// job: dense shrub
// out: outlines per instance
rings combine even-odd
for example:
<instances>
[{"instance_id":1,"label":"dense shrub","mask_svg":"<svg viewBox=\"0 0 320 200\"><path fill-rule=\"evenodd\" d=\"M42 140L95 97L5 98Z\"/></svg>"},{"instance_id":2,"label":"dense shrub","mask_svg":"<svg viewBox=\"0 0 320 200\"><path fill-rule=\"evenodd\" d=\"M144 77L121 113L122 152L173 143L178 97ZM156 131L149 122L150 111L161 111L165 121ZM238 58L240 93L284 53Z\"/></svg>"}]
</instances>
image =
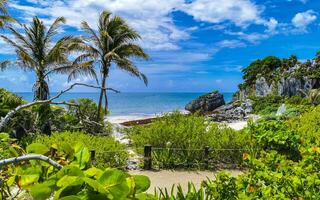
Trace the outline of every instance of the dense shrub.
<instances>
[{"instance_id":1,"label":"dense shrub","mask_svg":"<svg viewBox=\"0 0 320 200\"><path fill-rule=\"evenodd\" d=\"M320 106L313 108L310 112L306 112L299 117L293 119L289 121L289 123L293 129L295 129L304 140L308 140L314 143L315 143L319 144L320 140Z\"/></svg>"},{"instance_id":2,"label":"dense shrub","mask_svg":"<svg viewBox=\"0 0 320 200\"><path fill-rule=\"evenodd\" d=\"M253 104L253 112L257 114L264 115L268 115L271 113L276 113L277 110L282 103L284 103L284 97L279 96L269 95L270 96L262 97L250 97L250 99L252 99L254 103Z\"/></svg>"},{"instance_id":3,"label":"dense shrub","mask_svg":"<svg viewBox=\"0 0 320 200\"><path fill-rule=\"evenodd\" d=\"M117 142L110 136L97 136L86 134L82 132L54 132L51 136L41 135L37 135L33 138L25 138L21 143L25 146L33 142L40 143L45 145L49 147L53 146L62 145L69 145L73 146L79 143L84 145L91 150L96 150L96 156L95 165L98 167L114 167L125 168L128 155L124 145Z\"/></svg>"},{"instance_id":4,"label":"dense shrub","mask_svg":"<svg viewBox=\"0 0 320 200\"><path fill-rule=\"evenodd\" d=\"M22 98L8 91L3 88L0 88L0 116L2 117L6 115L6 113L15 108L23 103L23 102Z\"/></svg>"},{"instance_id":5,"label":"dense shrub","mask_svg":"<svg viewBox=\"0 0 320 200\"><path fill-rule=\"evenodd\" d=\"M195 115L190 115L186 116L179 113L172 113L174 114L169 114L149 125L145 126L137 126L128 130L128 135L133 141L134 145L137 149L141 149L146 144L152 145L154 154L153 159L158 167L171 168L180 166L193 167L199 167L203 166L204 160L204 150L206 146L210 147L212 160L217 161L222 160L238 164L242 154L239 150L229 150L234 149L244 148L249 144L248 136L244 133L238 132L226 127L215 124L210 124L202 117Z\"/></svg>"},{"instance_id":6,"label":"dense shrub","mask_svg":"<svg viewBox=\"0 0 320 200\"><path fill-rule=\"evenodd\" d=\"M34 199L38 200L53 199L112 199L156 199L153 195L144 193L150 187L150 181L147 176L139 175L130 175L122 170L108 168L102 169L92 167L90 163L90 152L88 148L80 144L72 145L65 143L60 143L55 146L56 151L51 151L46 145L39 143L33 143L29 145L24 149L13 143L9 143L9 135L2 133L0 135L0 147L5 147L0 149L0 155L19 156L29 156L32 154L41 154L41 156L49 156L44 160L48 161L57 162L53 165L39 160L25 160L18 162L16 158L13 164L9 164L1 167L0 172L1 181L0 188L0 199Z\"/></svg>"},{"instance_id":7,"label":"dense shrub","mask_svg":"<svg viewBox=\"0 0 320 200\"><path fill-rule=\"evenodd\" d=\"M289 127L284 121L276 120L263 120L257 123L250 124L247 130L250 134L255 139L257 148L263 149L268 151L273 150L285 155L290 159L296 160L300 159L300 155L299 148L301 141L300 135L294 130Z\"/></svg>"},{"instance_id":8,"label":"dense shrub","mask_svg":"<svg viewBox=\"0 0 320 200\"><path fill-rule=\"evenodd\" d=\"M77 106L66 106L66 110L62 111L61 108L54 111L58 114L54 116L52 121L57 125L55 127L59 128L58 131L68 130L71 131L83 131L87 133L96 134L106 134L111 133L112 129L110 124L106 123L102 120L97 120L97 104L91 99L82 98L74 100L70 100L69 104ZM59 124L60 121L60 126Z\"/></svg>"}]
</instances>

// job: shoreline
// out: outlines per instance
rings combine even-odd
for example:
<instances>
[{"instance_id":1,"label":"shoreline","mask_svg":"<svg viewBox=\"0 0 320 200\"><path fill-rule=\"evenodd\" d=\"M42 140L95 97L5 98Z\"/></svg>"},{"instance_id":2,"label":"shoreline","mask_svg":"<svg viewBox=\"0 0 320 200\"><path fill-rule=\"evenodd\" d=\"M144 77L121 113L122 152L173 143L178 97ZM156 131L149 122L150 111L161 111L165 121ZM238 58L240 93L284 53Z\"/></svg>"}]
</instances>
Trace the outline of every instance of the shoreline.
<instances>
[{"instance_id":1,"label":"shoreline","mask_svg":"<svg viewBox=\"0 0 320 200\"><path fill-rule=\"evenodd\" d=\"M118 124L123 126L128 127L136 125L143 125L151 123L155 120L158 119L171 112L167 112L169 113L158 114L142 115L130 115L112 116L108 116L104 119L108 122L112 124ZM246 127L247 125L248 119L244 120L237 120L229 122L214 122L222 125L226 125L226 126L235 130L240 130ZM253 115L249 118L253 118L254 122L255 121L259 118ZM190 113L186 111L181 111L183 114L187 115Z\"/></svg>"}]
</instances>

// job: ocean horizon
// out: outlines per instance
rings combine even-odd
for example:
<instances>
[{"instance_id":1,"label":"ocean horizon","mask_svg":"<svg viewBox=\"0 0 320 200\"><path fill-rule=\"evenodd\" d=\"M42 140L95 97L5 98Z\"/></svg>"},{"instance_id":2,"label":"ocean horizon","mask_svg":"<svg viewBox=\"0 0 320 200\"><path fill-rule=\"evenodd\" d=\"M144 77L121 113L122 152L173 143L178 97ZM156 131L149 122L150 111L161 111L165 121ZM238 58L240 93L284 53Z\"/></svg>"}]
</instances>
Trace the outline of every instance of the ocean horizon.
<instances>
[{"instance_id":1,"label":"ocean horizon","mask_svg":"<svg viewBox=\"0 0 320 200\"><path fill-rule=\"evenodd\" d=\"M149 116L171 112L177 110L184 110L185 105L192 100L206 93L201 92L188 92L190 93L174 92L159 93L151 92L127 92L123 93L109 93L108 95L110 116ZM99 93L81 92L75 92L73 93L67 93L61 96L57 101L68 101L72 99L83 98L88 98L92 100L97 103L99 98ZM24 100L29 101L33 100L33 92L16 92L17 95L21 96ZM233 92L226 92L222 93L226 102L230 102L232 98ZM53 96L57 94L57 92L55 92L50 95Z\"/></svg>"}]
</instances>

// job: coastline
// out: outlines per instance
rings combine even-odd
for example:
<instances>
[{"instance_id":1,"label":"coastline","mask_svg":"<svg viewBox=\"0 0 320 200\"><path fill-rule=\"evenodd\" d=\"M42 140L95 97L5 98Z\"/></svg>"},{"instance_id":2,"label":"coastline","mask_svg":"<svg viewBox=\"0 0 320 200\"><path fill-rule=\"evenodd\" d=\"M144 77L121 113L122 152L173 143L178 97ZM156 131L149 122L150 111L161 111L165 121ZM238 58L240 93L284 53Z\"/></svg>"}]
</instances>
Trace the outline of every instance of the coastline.
<instances>
[{"instance_id":1,"label":"coastline","mask_svg":"<svg viewBox=\"0 0 320 200\"><path fill-rule=\"evenodd\" d=\"M108 122L112 124L117 124L128 127L135 125L143 125L151 123L155 120L160 118L167 114L169 114L173 112L168 112L166 113L158 114L138 115L128 115L110 116L106 116L105 120ZM259 118L259 117L252 115L247 119L245 120L237 120L230 122L215 122L222 125L226 125L226 126L235 130L240 130L246 127L247 125L248 119L251 118L255 121ZM190 114L189 113L188 111L184 110L180 110L180 112L186 115Z\"/></svg>"}]
</instances>

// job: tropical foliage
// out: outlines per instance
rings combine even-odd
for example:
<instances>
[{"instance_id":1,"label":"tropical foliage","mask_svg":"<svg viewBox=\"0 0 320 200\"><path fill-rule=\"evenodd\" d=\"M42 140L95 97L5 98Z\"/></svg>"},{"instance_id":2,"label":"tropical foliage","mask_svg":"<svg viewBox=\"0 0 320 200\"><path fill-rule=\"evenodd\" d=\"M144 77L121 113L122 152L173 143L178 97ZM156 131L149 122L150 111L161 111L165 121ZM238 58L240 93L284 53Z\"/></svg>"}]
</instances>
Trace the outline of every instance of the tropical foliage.
<instances>
[{"instance_id":1,"label":"tropical foliage","mask_svg":"<svg viewBox=\"0 0 320 200\"><path fill-rule=\"evenodd\" d=\"M209 164L212 168L217 167L222 163L238 165L241 164L242 151L238 150L248 148L250 145L248 135L244 132L238 132L226 127L217 125L217 124L206 121L204 117L195 115L186 116L176 111L175 113L167 115L149 125L143 126L137 126L128 130L129 137L133 140L133 145L137 148L138 152L146 143L152 145L153 149L153 165L160 168L180 168L184 167L191 168L203 168L205 160L204 154L204 150L207 146L211 149L221 149L218 151L211 151L210 157L213 162ZM227 149L236 149L231 151Z\"/></svg>"},{"instance_id":2,"label":"tropical foliage","mask_svg":"<svg viewBox=\"0 0 320 200\"><path fill-rule=\"evenodd\" d=\"M103 100L104 98L105 109L105 113L107 113L108 102L106 90L106 83L112 64L114 64L120 69L128 73L133 76L142 79L146 85L147 83L147 79L145 75L139 71L131 59L132 58L137 58L148 59L148 56L141 47L134 43L136 40L140 39L140 35L133 29L119 16L113 16L109 11L105 11L100 14L98 25L98 30L97 32L89 26L88 22L82 22L82 29L88 34L88 38L86 38L89 42L82 46L85 53L77 58L77 61L81 62L85 61L92 60L100 66L101 80L101 89L98 107L98 118L101 118L100 112L102 108Z\"/></svg>"},{"instance_id":3,"label":"tropical foliage","mask_svg":"<svg viewBox=\"0 0 320 200\"><path fill-rule=\"evenodd\" d=\"M117 142L110 136L97 136L91 135L81 132L54 132L51 136L43 135L37 135L33 137L28 137L19 142L22 146L26 146L34 142L43 144L48 147L65 146L69 145L74 146L78 144L85 146L90 150L95 150L96 155L95 158L95 166L100 168L113 167L120 168L124 169L126 167L128 155L124 145Z\"/></svg>"},{"instance_id":4,"label":"tropical foliage","mask_svg":"<svg viewBox=\"0 0 320 200\"><path fill-rule=\"evenodd\" d=\"M10 16L9 16L6 8L7 0L0 0L0 28L2 28L9 22L15 22L15 20Z\"/></svg>"},{"instance_id":5,"label":"tropical foliage","mask_svg":"<svg viewBox=\"0 0 320 200\"><path fill-rule=\"evenodd\" d=\"M34 17L30 26L24 26L24 33L22 34L12 27L7 27L14 38L12 39L5 35L1 35L2 39L14 48L16 52L17 60L13 61L4 61L0 62L1 69L5 69L10 66L17 66L25 70L32 70L36 75L36 82L33 87L34 95L34 100L46 100L50 97L49 88L47 81L48 77L51 73L62 73L69 72L71 77L74 73L87 67L90 63L83 63L79 64L68 60L68 57L73 50L75 50L79 39L73 36L65 36L61 38L55 43L54 38L57 34L60 26L66 20L62 17L56 19L51 26L47 29L42 21L38 17ZM40 105L38 116L38 125L40 128L41 132L50 134L51 130L48 118L50 115L50 106L46 104L41 106Z\"/></svg>"},{"instance_id":6,"label":"tropical foliage","mask_svg":"<svg viewBox=\"0 0 320 200\"><path fill-rule=\"evenodd\" d=\"M2 180L0 187L0 195L1 199L27 199L31 197L38 200L47 199L52 196L55 199L147 199L150 195L143 193L150 187L150 182L147 177L140 175L136 175L132 176L122 171L115 169L101 169L93 167L90 163L90 154L89 149L80 144L72 145L66 143L54 145L50 149L45 145L41 143L33 143L29 145L24 149L15 144L8 145L10 140L7 134L1 132L0 137L0 143L1 147L6 147L1 149L1 157L6 156L17 156L27 154L38 154L48 156L59 164L63 166L63 169L58 169L44 162L36 160L27 161L10 165L2 166L0 175Z\"/></svg>"}]
</instances>

